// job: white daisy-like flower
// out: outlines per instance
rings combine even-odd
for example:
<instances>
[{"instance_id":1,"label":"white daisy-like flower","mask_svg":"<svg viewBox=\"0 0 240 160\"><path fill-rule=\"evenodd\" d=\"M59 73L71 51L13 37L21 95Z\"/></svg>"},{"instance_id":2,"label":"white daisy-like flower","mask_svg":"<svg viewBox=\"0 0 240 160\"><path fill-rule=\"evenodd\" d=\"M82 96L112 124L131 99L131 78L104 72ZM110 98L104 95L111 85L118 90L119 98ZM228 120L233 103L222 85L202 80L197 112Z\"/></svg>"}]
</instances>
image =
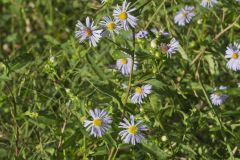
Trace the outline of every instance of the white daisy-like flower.
<instances>
[{"instance_id":1,"label":"white daisy-like flower","mask_svg":"<svg viewBox=\"0 0 240 160\"><path fill-rule=\"evenodd\" d=\"M146 38L148 35L149 34L148 31L141 30L140 32L139 30L139 32L135 34L135 37L140 39L141 38Z\"/></svg>"},{"instance_id":2,"label":"white daisy-like flower","mask_svg":"<svg viewBox=\"0 0 240 160\"><path fill-rule=\"evenodd\" d=\"M227 48L225 58L230 59L227 63L227 67L230 69L234 70L235 71L240 70L240 44L236 43L232 44L230 44Z\"/></svg>"},{"instance_id":3,"label":"white daisy-like flower","mask_svg":"<svg viewBox=\"0 0 240 160\"><path fill-rule=\"evenodd\" d=\"M136 123L132 114L130 117L130 121L129 121L125 118L124 118L122 123L121 121L119 128L123 128L125 130L122 130L119 134L124 142L125 143L129 144L130 143L134 145L137 143L140 143L144 138L145 140L144 134L141 132L147 130L147 128L146 126L141 124L141 121L140 121Z\"/></svg>"},{"instance_id":4,"label":"white daisy-like flower","mask_svg":"<svg viewBox=\"0 0 240 160\"><path fill-rule=\"evenodd\" d=\"M124 75L129 75L131 72L132 63L132 59L130 58L121 58L123 59L118 59L116 62L116 66L119 71ZM136 58L134 58L133 70L134 72L137 68L137 65L138 61L137 63Z\"/></svg>"},{"instance_id":5,"label":"white daisy-like flower","mask_svg":"<svg viewBox=\"0 0 240 160\"><path fill-rule=\"evenodd\" d=\"M113 35L114 33L118 34L120 29L121 29L120 23L115 20L115 21L113 20L109 17L105 17L104 16L103 21L100 22L101 27L104 29L103 33L101 34L106 35Z\"/></svg>"},{"instance_id":6,"label":"white daisy-like flower","mask_svg":"<svg viewBox=\"0 0 240 160\"><path fill-rule=\"evenodd\" d=\"M176 52L177 50L178 52L179 47L179 43L174 37L170 42L169 44L161 44L161 48L163 52L167 54L167 57L171 57L173 53L174 55Z\"/></svg>"},{"instance_id":7,"label":"white daisy-like flower","mask_svg":"<svg viewBox=\"0 0 240 160\"><path fill-rule=\"evenodd\" d=\"M185 6L185 7L178 11L176 16L174 18L174 22L180 26L184 26L185 24L190 22L191 20L195 15L194 11L194 7L190 6Z\"/></svg>"},{"instance_id":8,"label":"white daisy-like flower","mask_svg":"<svg viewBox=\"0 0 240 160\"><path fill-rule=\"evenodd\" d=\"M92 118L92 120L85 120L84 123L84 127L86 127L87 131L90 131L90 134L94 136L95 137L102 137L109 128L111 128L110 124L112 123L112 119L108 116L106 111L105 110L97 109L93 110L95 111L91 110L90 109L89 113Z\"/></svg>"},{"instance_id":9,"label":"white daisy-like flower","mask_svg":"<svg viewBox=\"0 0 240 160\"><path fill-rule=\"evenodd\" d=\"M102 31L101 29L97 29L97 28L98 27L94 26L94 22L89 20L91 19L88 16L86 19L86 26L79 21L78 22L76 25L77 29L78 27L79 29L80 30L75 32L75 37L78 38L79 38L80 43L81 43L87 39L89 40L90 47L91 45L95 47L96 47L98 42L102 36L101 35Z\"/></svg>"},{"instance_id":10,"label":"white daisy-like flower","mask_svg":"<svg viewBox=\"0 0 240 160\"><path fill-rule=\"evenodd\" d=\"M204 7L208 7L208 8L212 7L219 2L216 0L202 0L201 5Z\"/></svg>"},{"instance_id":11,"label":"white daisy-like flower","mask_svg":"<svg viewBox=\"0 0 240 160\"><path fill-rule=\"evenodd\" d=\"M210 96L211 100L213 104L218 106L222 104L228 97L229 96L218 92L214 92L216 93L212 93ZM219 90L224 90L228 87L222 86L221 86L220 85Z\"/></svg>"},{"instance_id":12,"label":"white daisy-like flower","mask_svg":"<svg viewBox=\"0 0 240 160\"><path fill-rule=\"evenodd\" d=\"M148 84L140 87L136 87L132 96L131 101L135 104L139 104L143 103L143 99L149 94L152 92L152 86Z\"/></svg>"},{"instance_id":13,"label":"white daisy-like flower","mask_svg":"<svg viewBox=\"0 0 240 160\"><path fill-rule=\"evenodd\" d=\"M136 8L129 9L130 3L127 3L126 0L125 0L122 5L122 7L117 6L114 10L113 13L113 17L114 15L115 20L119 21L124 29L125 30L129 30L129 25L134 28L136 27L137 23L137 18L131 15L130 13L136 10Z\"/></svg>"}]
</instances>

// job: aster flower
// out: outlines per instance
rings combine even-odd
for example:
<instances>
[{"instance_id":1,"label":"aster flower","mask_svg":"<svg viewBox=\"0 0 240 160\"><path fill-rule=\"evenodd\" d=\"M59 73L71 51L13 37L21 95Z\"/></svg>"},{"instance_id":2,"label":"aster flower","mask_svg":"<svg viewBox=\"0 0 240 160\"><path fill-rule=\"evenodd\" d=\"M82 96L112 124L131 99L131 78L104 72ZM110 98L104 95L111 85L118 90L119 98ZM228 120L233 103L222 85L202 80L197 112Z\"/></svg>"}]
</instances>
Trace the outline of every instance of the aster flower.
<instances>
[{"instance_id":1,"label":"aster flower","mask_svg":"<svg viewBox=\"0 0 240 160\"><path fill-rule=\"evenodd\" d=\"M129 75L131 71L132 63L132 59L130 58L121 58L123 59L118 59L116 62L116 66L119 71L124 75ZM137 63L138 63L134 57L133 71L135 71L137 67Z\"/></svg>"},{"instance_id":2,"label":"aster flower","mask_svg":"<svg viewBox=\"0 0 240 160\"><path fill-rule=\"evenodd\" d=\"M137 18L131 15L130 13L136 10L135 8L129 9L130 3L127 3L126 0L125 0L122 5L122 7L117 6L114 10L113 13L113 17L114 15L115 20L119 21L124 29L125 30L129 30L129 25L134 28L137 24Z\"/></svg>"},{"instance_id":3,"label":"aster flower","mask_svg":"<svg viewBox=\"0 0 240 160\"><path fill-rule=\"evenodd\" d=\"M178 11L176 16L174 18L174 22L180 26L184 26L185 24L190 22L191 20L195 15L194 11L194 7L190 6L185 6L185 7Z\"/></svg>"},{"instance_id":4,"label":"aster flower","mask_svg":"<svg viewBox=\"0 0 240 160\"><path fill-rule=\"evenodd\" d=\"M93 137L102 137L109 128L111 128L110 124L112 123L112 119L108 116L107 117L107 113L105 110L97 109L93 110L95 111L91 110L90 109L89 113L92 118L92 120L85 120L84 125L85 128L86 126L87 131L90 131L90 134L93 135L95 136Z\"/></svg>"},{"instance_id":5,"label":"aster flower","mask_svg":"<svg viewBox=\"0 0 240 160\"><path fill-rule=\"evenodd\" d=\"M167 44L161 44L161 48L163 52L167 54L168 57L171 57L173 53L174 55L179 48L179 43L174 37L170 42L170 43L166 45Z\"/></svg>"},{"instance_id":6,"label":"aster flower","mask_svg":"<svg viewBox=\"0 0 240 160\"><path fill-rule=\"evenodd\" d=\"M123 128L125 130L122 130L119 134L124 142L125 143L129 144L130 143L134 145L137 143L139 143L144 139L145 139L144 135L143 135L142 131L146 131L147 130L146 126L141 124L141 121L140 121L136 123L132 114L130 117L130 121L129 121L125 118L124 117L123 122L120 123L119 128Z\"/></svg>"},{"instance_id":7,"label":"aster flower","mask_svg":"<svg viewBox=\"0 0 240 160\"><path fill-rule=\"evenodd\" d=\"M216 0L202 0L201 5L204 7L208 7L208 8L212 7L219 2Z\"/></svg>"},{"instance_id":8,"label":"aster flower","mask_svg":"<svg viewBox=\"0 0 240 160\"><path fill-rule=\"evenodd\" d=\"M210 96L211 100L213 104L218 106L222 104L228 97L229 96L218 92L214 92L216 93L212 93ZM219 90L224 90L228 87L222 86L221 86L220 85Z\"/></svg>"},{"instance_id":9,"label":"aster flower","mask_svg":"<svg viewBox=\"0 0 240 160\"><path fill-rule=\"evenodd\" d=\"M96 26L94 26L94 22L93 21L91 22L89 17L87 17L86 20L86 26L79 21L78 22L76 25L77 29L78 27L79 29L80 30L75 32L75 37L78 38L79 38L80 43L81 43L87 39L89 40L90 47L92 44L95 48L97 46L97 42L99 41L102 36L101 37L102 30L98 30Z\"/></svg>"},{"instance_id":10,"label":"aster flower","mask_svg":"<svg viewBox=\"0 0 240 160\"><path fill-rule=\"evenodd\" d=\"M227 48L225 58L230 59L227 63L227 67L230 69L234 70L235 71L240 70L240 44L236 43L232 44L230 44Z\"/></svg>"},{"instance_id":11,"label":"aster flower","mask_svg":"<svg viewBox=\"0 0 240 160\"><path fill-rule=\"evenodd\" d=\"M121 27L119 23L119 22L113 20L109 17L105 17L104 16L103 21L100 22L101 27L104 29L103 33L101 34L106 35L113 35L114 33L118 34L120 29L121 29Z\"/></svg>"},{"instance_id":12,"label":"aster flower","mask_svg":"<svg viewBox=\"0 0 240 160\"><path fill-rule=\"evenodd\" d=\"M135 35L136 38L146 38L147 37L149 33L146 31L142 30L137 33Z\"/></svg>"},{"instance_id":13,"label":"aster flower","mask_svg":"<svg viewBox=\"0 0 240 160\"><path fill-rule=\"evenodd\" d=\"M138 103L139 104L143 103L143 99L146 97L148 97L146 96L152 92L151 88L152 90L152 86L148 84L140 87L136 87L135 90L135 91L132 96L131 100L134 104Z\"/></svg>"}]
</instances>

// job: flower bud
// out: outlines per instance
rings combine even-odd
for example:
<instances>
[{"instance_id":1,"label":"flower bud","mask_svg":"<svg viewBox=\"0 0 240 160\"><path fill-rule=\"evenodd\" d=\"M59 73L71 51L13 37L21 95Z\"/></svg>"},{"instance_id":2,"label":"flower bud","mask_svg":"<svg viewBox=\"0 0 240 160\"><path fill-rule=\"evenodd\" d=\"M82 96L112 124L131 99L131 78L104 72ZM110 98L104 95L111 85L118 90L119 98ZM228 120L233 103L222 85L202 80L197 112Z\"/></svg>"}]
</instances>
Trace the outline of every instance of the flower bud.
<instances>
[{"instance_id":1,"label":"flower bud","mask_svg":"<svg viewBox=\"0 0 240 160\"><path fill-rule=\"evenodd\" d=\"M151 42L150 46L155 49L156 47L157 49L157 39L153 39Z\"/></svg>"}]
</instances>

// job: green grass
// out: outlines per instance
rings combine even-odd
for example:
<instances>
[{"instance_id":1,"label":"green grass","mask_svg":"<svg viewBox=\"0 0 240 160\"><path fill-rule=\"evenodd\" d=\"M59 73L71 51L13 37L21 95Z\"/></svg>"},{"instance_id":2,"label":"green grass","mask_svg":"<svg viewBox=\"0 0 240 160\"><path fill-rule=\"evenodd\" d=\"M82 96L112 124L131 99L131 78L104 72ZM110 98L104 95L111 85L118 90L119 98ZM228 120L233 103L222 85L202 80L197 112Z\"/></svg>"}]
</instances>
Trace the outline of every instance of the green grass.
<instances>
[{"instance_id":1,"label":"green grass","mask_svg":"<svg viewBox=\"0 0 240 160\"><path fill-rule=\"evenodd\" d=\"M240 43L240 4L232 0L221 0L218 5L210 9L203 8L199 5L200 1L166 0L152 0L147 4L145 0L131 1L135 7L140 9L135 13L139 20L137 28L132 31L122 32L113 39L120 47L103 37L96 48L89 47L88 43L80 44L74 36L76 20L84 21L87 16L92 17L97 24L102 17L107 15L111 16L114 6L123 2L117 1L102 6L97 0L0 0L0 159L64 159L117 159L121 160L140 159L214 159L238 159L240 155L240 102L239 98L240 90L236 87L239 81L239 72L230 71L226 66L225 51L228 44L235 41ZM153 34L147 39L134 42L128 37L144 28L148 30L152 28L164 29L179 41L181 45L180 51L171 58L167 58L160 50L150 48L150 41L155 38ZM149 127L146 133L146 141L135 146L123 144L118 135L118 125L123 115L128 117L131 113ZM83 126L84 120L89 118L88 111L94 108L106 109L113 119L112 129L102 138L95 138L88 133ZM120 51L125 47L129 49L126 51L136 55L138 62L138 68L129 81L129 77L123 76L111 67L117 59L124 56ZM153 93L140 105L132 104L128 95L132 95L132 90L125 90L121 87L123 83L131 88L144 83L153 85ZM181 28L174 23L174 17L177 11L185 5L194 5L196 14L191 23ZM229 90L223 92L230 95L224 104L219 107L211 105L210 95L220 85L228 86ZM50 61L51 56L55 56L55 62Z\"/></svg>"}]
</instances>

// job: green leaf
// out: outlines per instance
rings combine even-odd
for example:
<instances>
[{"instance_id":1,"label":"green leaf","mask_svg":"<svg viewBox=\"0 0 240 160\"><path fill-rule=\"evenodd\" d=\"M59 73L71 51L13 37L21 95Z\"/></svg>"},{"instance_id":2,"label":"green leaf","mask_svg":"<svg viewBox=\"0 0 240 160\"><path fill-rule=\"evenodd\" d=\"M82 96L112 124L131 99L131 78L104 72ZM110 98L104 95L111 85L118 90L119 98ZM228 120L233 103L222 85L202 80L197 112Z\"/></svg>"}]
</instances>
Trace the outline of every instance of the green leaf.
<instances>
[{"instance_id":1,"label":"green leaf","mask_svg":"<svg viewBox=\"0 0 240 160\"><path fill-rule=\"evenodd\" d=\"M162 89L167 86L162 82L156 79L151 79L149 80L144 81L144 83L151 84L152 85L154 89Z\"/></svg>"},{"instance_id":2,"label":"green leaf","mask_svg":"<svg viewBox=\"0 0 240 160\"><path fill-rule=\"evenodd\" d=\"M107 88L109 88L109 86L105 86L101 85L103 86L97 85L89 81L96 89L102 93L111 97L116 101L119 107L119 109L121 109L123 105L123 104L120 97L115 93L111 90Z\"/></svg>"},{"instance_id":3,"label":"green leaf","mask_svg":"<svg viewBox=\"0 0 240 160\"><path fill-rule=\"evenodd\" d=\"M160 160L166 160L169 156L169 155L159 148L156 144L146 141L144 141L144 142L139 145L139 146L143 151L148 153L155 157L155 159Z\"/></svg>"},{"instance_id":4,"label":"green leaf","mask_svg":"<svg viewBox=\"0 0 240 160\"><path fill-rule=\"evenodd\" d=\"M0 158L3 159L7 158L7 150L3 148L0 148Z\"/></svg>"},{"instance_id":5,"label":"green leaf","mask_svg":"<svg viewBox=\"0 0 240 160\"><path fill-rule=\"evenodd\" d=\"M109 145L113 147L117 147L117 143L116 142L112 137L110 134L105 134L103 137L104 141Z\"/></svg>"},{"instance_id":6,"label":"green leaf","mask_svg":"<svg viewBox=\"0 0 240 160\"><path fill-rule=\"evenodd\" d=\"M105 146L101 147L98 147L94 153L90 155L94 156L98 156L107 155L108 153Z\"/></svg>"},{"instance_id":7,"label":"green leaf","mask_svg":"<svg viewBox=\"0 0 240 160\"><path fill-rule=\"evenodd\" d=\"M190 87L191 85L192 90L201 90L202 89L201 84L200 84L196 82L190 82ZM207 91L211 91L214 89L210 86L205 84L204 86Z\"/></svg>"},{"instance_id":8,"label":"green leaf","mask_svg":"<svg viewBox=\"0 0 240 160\"><path fill-rule=\"evenodd\" d=\"M6 75L5 76L4 74L0 76L0 80L5 81L6 81L11 79Z\"/></svg>"},{"instance_id":9,"label":"green leaf","mask_svg":"<svg viewBox=\"0 0 240 160\"><path fill-rule=\"evenodd\" d=\"M63 148L64 149L69 147L70 146L75 146L76 142L83 137L81 133L82 133L81 129L79 129L81 128L77 129L73 135L72 135L66 140L65 141L62 146Z\"/></svg>"},{"instance_id":10,"label":"green leaf","mask_svg":"<svg viewBox=\"0 0 240 160\"><path fill-rule=\"evenodd\" d=\"M240 88L228 88L230 89L222 90L218 90L219 92L230 95L239 96L240 96Z\"/></svg>"},{"instance_id":11,"label":"green leaf","mask_svg":"<svg viewBox=\"0 0 240 160\"><path fill-rule=\"evenodd\" d=\"M94 62L93 58L88 54L87 53L86 58L88 62L91 66L93 70L99 78L103 81L107 80L106 76L103 75L105 75L98 65Z\"/></svg>"},{"instance_id":12,"label":"green leaf","mask_svg":"<svg viewBox=\"0 0 240 160\"><path fill-rule=\"evenodd\" d=\"M184 59L190 62L190 60L187 55L185 51L182 47L183 46L179 46L179 50L178 50L180 53L183 59Z\"/></svg>"},{"instance_id":13,"label":"green leaf","mask_svg":"<svg viewBox=\"0 0 240 160\"><path fill-rule=\"evenodd\" d=\"M60 43L58 40L53 37L49 35L44 35L45 40L46 40L50 43L54 45L59 45Z\"/></svg>"},{"instance_id":14,"label":"green leaf","mask_svg":"<svg viewBox=\"0 0 240 160\"><path fill-rule=\"evenodd\" d=\"M154 111L157 111L158 107L159 109L160 104L159 99L160 101L160 98L158 94L153 94L149 96L150 104L152 106Z\"/></svg>"},{"instance_id":15,"label":"green leaf","mask_svg":"<svg viewBox=\"0 0 240 160\"><path fill-rule=\"evenodd\" d=\"M6 41L9 42L15 42L17 39L17 33L12 33L14 34L11 34L6 37Z\"/></svg>"},{"instance_id":16,"label":"green leaf","mask_svg":"<svg viewBox=\"0 0 240 160\"><path fill-rule=\"evenodd\" d=\"M197 154L193 149L186 145L182 144L181 145L182 149L183 149L187 151L193 155L197 155Z\"/></svg>"},{"instance_id":17,"label":"green leaf","mask_svg":"<svg viewBox=\"0 0 240 160\"><path fill-rule=\"evenodd\" d=\"M208 63L209 65L209 69L211 73L212 74L216 74L217 70L216 69L216 65L217 65L214 60L214 57L211 55L208 55L204 56L204 57Z\"/></svg>"},{"instance_id":18,"label":"green leaf","mask_svg":"<svg viewBox=\"0 0 240 160\"><path fill-rule=\"evenodd\" d=\"M126 54L125 54L121 51L117 50L111 53L111 54L114 60L125 58L129 58L130 56Z\"/></svg>"},{"instance_id":19,"label":"green leaf","mask_svg":"<svg viewBox=\"0 0 240 160\"><path fill-rule=\"evenodd\" d=\"M35 61L34 60L34 58L32 54L28 53L24 53L20 55L15 58L11 61L9 65L11 70L16 71L23 68L24 67L28 66L30 63L31 62Z\"/></svg>"}]
</instances>

